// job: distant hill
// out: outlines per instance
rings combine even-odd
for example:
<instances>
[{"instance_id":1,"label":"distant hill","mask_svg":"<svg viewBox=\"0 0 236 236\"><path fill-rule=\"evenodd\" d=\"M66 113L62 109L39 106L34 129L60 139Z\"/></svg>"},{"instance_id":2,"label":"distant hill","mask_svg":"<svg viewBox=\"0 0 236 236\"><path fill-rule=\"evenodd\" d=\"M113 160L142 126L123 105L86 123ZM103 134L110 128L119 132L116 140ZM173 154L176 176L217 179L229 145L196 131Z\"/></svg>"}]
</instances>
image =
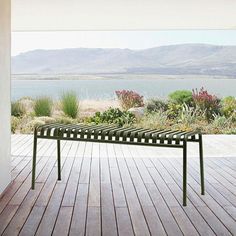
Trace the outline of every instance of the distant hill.
<instances>
[{"instance_id":1,"label":"distant hill","mask_svg":"<svg viewBox=\"0 0 236 236\"><path fill-rule=\"evenodd\" d=\"M36 50L20 54L12 58L12 74L86 74L109 73L152 73L174 75L186 74L236 76L236 46L219 46L204 44L182 44L178 45L163 46L141 50L119 49L85 48L62 49L54 50Z\"/></svg>"}]
</instances>

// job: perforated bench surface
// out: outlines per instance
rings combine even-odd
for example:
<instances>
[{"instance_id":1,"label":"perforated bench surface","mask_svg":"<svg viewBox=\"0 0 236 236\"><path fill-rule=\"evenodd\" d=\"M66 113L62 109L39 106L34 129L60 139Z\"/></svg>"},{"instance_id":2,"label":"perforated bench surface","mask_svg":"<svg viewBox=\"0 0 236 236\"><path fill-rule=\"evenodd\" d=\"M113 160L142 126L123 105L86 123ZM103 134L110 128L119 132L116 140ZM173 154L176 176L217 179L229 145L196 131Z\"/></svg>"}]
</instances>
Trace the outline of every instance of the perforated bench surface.
<instances>
[{"instance_id":1,"label":"perforated bench surface","mask_svg":"<svg viewBox=\"0 0 236 236\"><path fill-rule=\"evenodd\" d=\"M176 146L182 145L182 141L197 141L199 132L197 131L164 130L153 130L140 128L126 127L118 127L114 125L92 125L80 124L74 125L52 124L48 124L36 128L36 133L37 137L42 138L53 139L72 140L93 141L117 143L132 143L137 145L141 144L141 145Z\"/></svg>"}]
</instances>

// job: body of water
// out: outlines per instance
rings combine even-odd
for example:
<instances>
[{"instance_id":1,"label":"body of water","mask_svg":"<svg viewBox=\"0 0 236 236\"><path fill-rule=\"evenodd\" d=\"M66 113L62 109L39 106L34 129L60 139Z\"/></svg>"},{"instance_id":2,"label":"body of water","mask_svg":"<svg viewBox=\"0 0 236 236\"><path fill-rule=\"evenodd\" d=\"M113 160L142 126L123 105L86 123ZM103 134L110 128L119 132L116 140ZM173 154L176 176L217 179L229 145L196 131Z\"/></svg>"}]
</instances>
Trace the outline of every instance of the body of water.
<instances>
[{"instance_id":1,"label":"body of water","mask_svg":"<svg viewBox=\"0 0 236 236\"><path fill-rule=\"evenodd\" d=\"M136 91L141 94L146 98L155 97L166 97L171 91L186 89L190 90L203 87L209 91L221 97L228 96L236 96L236 79L93 79L89 80L12 80L12 100L14 100L27 96L35 98L39 96L49 96L55 99L59 98L63 91L75 90L81 100L88 99L98 100L99 99L111 99L115 98L115 91L124 89Z\"/></svg>"}]
</instances>

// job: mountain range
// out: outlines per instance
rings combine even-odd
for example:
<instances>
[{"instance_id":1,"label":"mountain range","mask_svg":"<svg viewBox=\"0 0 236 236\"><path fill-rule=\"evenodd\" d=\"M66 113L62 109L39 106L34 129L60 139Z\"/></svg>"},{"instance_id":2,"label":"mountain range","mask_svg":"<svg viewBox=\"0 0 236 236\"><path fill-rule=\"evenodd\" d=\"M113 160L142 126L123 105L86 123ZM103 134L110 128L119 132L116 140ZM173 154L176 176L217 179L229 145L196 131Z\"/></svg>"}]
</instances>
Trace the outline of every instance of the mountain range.
<instances>
[{"instance_id":1,"label":"mountain range","mask_svg":"<svg viewBox=\"0 0 236 236\"><path fill-rule=\"evenodd\" d=\"M236 76L236 46L221 46L205 44L182 44L178 45L173 45L150 48L142 50L121 49L117 48L112 49L108 48L77 48L50 50L36 50L23 53L16 56L12 57L12 73L15 74L98 74L108 74L117 73L132 74L139 73L175 75L208 75L231 76Z\"/></svg>"}]
</instances>

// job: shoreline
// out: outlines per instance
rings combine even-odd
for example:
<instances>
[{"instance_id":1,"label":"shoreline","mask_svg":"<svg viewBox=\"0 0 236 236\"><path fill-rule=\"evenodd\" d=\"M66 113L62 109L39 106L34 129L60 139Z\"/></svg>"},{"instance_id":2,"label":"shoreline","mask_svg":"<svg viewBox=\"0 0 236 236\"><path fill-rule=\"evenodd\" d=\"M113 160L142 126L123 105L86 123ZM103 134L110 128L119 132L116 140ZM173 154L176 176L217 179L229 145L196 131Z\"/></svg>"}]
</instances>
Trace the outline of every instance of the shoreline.
<instances>
[{"instance_id":1,"label":"shoreline","mask_svg":"<svg viewBox=\"0 0 236 236\"><path fill-rule=\"evenodd\" d=\"M134 79L143 80L147 79L158 80L164 80L162 79L171 80L194 80L198 79L215 80L232 80L236 79L236 77L224 76L220 76L212 75L214 76L206 75L170 75L148 74L105 74L83 75L68 75L65 74L61 75L41 75L31 74L33 75L27 74L26 75L20 74L21 75L12 74L11 79L17 81L23 80L25 81L29 80L30 81L44 81L53 80L57 81L62 80L66 81L67 80L69 81L74 80L72 81L81 80L118 80L116 79L123 80L130 80Z\"/></svg>"}]
</instances>

